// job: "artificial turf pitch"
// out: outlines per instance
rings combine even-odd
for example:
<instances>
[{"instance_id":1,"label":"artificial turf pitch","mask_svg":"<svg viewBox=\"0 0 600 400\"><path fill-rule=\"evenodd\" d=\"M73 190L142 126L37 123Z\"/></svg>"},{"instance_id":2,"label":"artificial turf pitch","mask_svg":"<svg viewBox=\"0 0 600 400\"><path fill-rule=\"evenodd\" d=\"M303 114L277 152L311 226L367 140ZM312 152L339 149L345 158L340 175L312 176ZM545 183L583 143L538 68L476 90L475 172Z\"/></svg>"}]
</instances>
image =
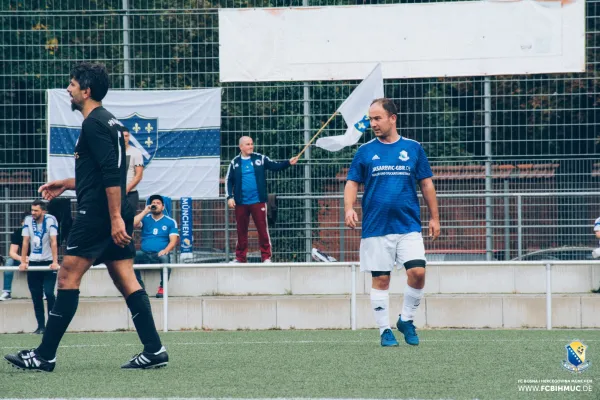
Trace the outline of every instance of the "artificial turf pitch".
<instances>
[{"instance_id":1,"label":"artificial turf pitch","mask_svg":"<svg viewBox=\"0 0 600 400\"><path fill-rule=\"evenodd\" d=\"M399 333L394 331L401 345L395 348L380 348L378 330L272 331L195 331L162 333L161 337L169 353L170 361L168 367L155 370L121 370L119 366L141 350L136 332L66 334L59 349L56 369L51 373L34 373L15 370L4 361L0 366L0 398L326 398L469 399L600 399L600 330L418 330L422 343L417 347L407 346ZM586 359L592 363L584 373L575 374L564 369L561 364L567 357L565 346L577 338L587 346ZM28 334L0 334L0 349L3 354L37 346L41 337ZM586 386L585 391L548 392L553 384L575 388Z\"/></svg>"}]
</instances>

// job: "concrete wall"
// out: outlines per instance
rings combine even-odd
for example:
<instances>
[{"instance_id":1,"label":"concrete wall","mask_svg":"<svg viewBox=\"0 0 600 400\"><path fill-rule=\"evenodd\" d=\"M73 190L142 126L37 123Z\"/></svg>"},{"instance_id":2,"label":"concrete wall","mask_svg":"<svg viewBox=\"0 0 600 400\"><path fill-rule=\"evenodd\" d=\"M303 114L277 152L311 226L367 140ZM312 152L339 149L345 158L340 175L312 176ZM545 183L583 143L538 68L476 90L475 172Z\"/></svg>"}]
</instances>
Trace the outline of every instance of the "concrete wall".
<instances>
[{"instance_id":1,"label":"concrete wall","mask_svg":"<svg viewBox=\"0 0 600 400\"><path fill-rule=\"evenodd\" d=\"M194 329L347 329L351 327L350 295L275 295L271 296L214 296L169 298L169 330ZM442 328L546 328L546 296L531 294L474 294L468 295L428 294L421 303L414 322L419 327ZM133 326L129 313L122 298L118 297L103 298L82 298L76 315L70 327L69 331L97 331L132 330ZM581 328L600 328L600 296L589 294L553 295L552 319L554 327ZM32 332L36 327L32 304L30 300L14 300L0 303L0 333ZM357 325L359 329L375 327L368 294L357 296ZM390 322L394 327L402 304L402 295L392 295L390 301ZM162 330L163 324L163 300L152 299L152 305L157 327Z\"/></svg>"},{"instance_id":2,"label":"concrete wall","mask_svg":"<svg viewBox=\"0 0 600 400\"><path fill-rule=\"evenodd\" d=\"M175 297L225 295L291 295L349 294L351 290L351 268L333 267L293 267L276 268L222 268L196 269L188 268L176 269L172 272L169 288L170 295ZM499 264L495 266L465 266L431 265L427 267L427 279L425 290L427 294L479 294L524 293L538 294L546 292L546 272L544 266L530 265L508 265ZM552 293L589 293L591 289L600 287L600 263L597 265L554 265L552 271ZM83 278L81 292L83 297L105 297L118 295L106 270L90 270ZM25 273L16 272L13 284L13 298L29 298ZM148 293L154 295L160 279L158 270L145 270L142 274ZM405 271L393 271L390 290L391 294L402 294L406 280ZM371 281L370 276L357 272L357 294L366 294L370 292Z\"/></svg>"},{"instance_id":3,"label":"concrete wall","mask_svg":"<svg viewBox=\"0 0 600 400\"><path fill-rule=\"evenodd\" d=\"M183 268L174 270L169 285L169 329L306 329L351 328L350 290L352 279L350 268L334 267L293 267L275 268L215 268L203 269ZM427 267L426 295L415 320L418 327L491 328L544 328L546 324L546 267L533 265L455 266L434 264ZM552 271L552 322L554 327L585 328L600 328L600 295L589 294L590 289L600 287L600 265L554 265ZM105 270L90 270L82 280L80 308L69 330L77 331L133 329L128 310ZM13 298L20 299L0 303L0 332L30 332L36 328L25 273L16 272L13 285ZM369 299L371 277L357 271L357 328L375 328ZM405 270L393 271L391 285L391 324L395 325L406 281ZM152 301L157 326L163 328L162 300L153 298L159 282L159 270L145 270L142 274Z\"/></svg>"}]
</instances>

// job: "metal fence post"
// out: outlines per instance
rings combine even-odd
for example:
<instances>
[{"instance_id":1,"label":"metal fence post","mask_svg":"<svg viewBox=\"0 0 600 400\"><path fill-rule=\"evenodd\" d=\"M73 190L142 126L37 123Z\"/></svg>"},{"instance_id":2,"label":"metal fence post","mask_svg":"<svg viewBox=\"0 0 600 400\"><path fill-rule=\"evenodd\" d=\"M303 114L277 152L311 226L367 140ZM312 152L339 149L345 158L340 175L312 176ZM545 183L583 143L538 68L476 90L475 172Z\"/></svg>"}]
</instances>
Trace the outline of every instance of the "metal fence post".
<instances>
[{"instance_id":1,"label":"metal fence post","mask_svg":"<svg viewBox=\"0 0 600 400\"><path fill-rule=\"evenodd\" d=\"M126 89L130 89L130 50L129 43L130 45L129 32L129 11L128 0L122 0L123 8L125 12L122 18L123 28L123 65L124 87Z\"/></svg>"},{"instance_id":2,"label":"metal fence post","mask_svg":"<svg viewBox=\"0 0 600 400\"><path fill-rule=\"evenodd\" d=\"M508 261L511 259L510 256L511 249L510 244L510 199L508 195L509 191L509 180L505 178L504 183L504 191L507 195L504 198L504 220L505 230L504 228L505 254L504 259Z\"/></svg>"},{"instance_id":3,"label":"metal fence post","mask_svg":"<svg viewBox=\"0 0 600 400\"><path fill-rule=\"evenodd\" d=\"M304 191L308 196L304 201L305 238L305 262L311 262L312 245L312 212L310 195L312 194L311 177L311 149L309 145L305 152L304 157L306 161L304 168ZM309 143L311 136L310 94L309 82L305 82L303 85L303 101L304 123L304 142ZM304 0L303 5L308 6L308 0Z\"/></svg>"},{"instance_id":4,"label":"metal fence post","mask_svg":"<svg viewBox=\"0 0 600 400\"><path fill-rule=\"evenodd\" d=\"M342 196L341 200L340 223L339 235L340 241L340 260L338 261L345 261L345 216L344 203L344 199ZM344 190L344 185L343 183L341 184L342 188L342 194Z\"/></svg>"},{"instance_id":5,"label":"metal fence post","mask_svg":"<svg viewBox=\"0 0 600 400\"><path fill-rule=\"evenodd\" d=\"M8 201L5 204L5 244L6 242L5 249L5 254L8 255L9 253L10 245L11 241L10 224L10 206ZM9 199L9 189L7 185L4 189L4 195L5 201Z\"/></svg>"},{"instance_id":6,"label":"metal fence post","mask_svg":"<svg viewBox=\"0 0 600 400\"><path fill-rule=\"evenodd\" d=\"M491 126L491 84L490 77L484 77L484 146L486 159L485 164L485 193L487 194L492 193L493 189L492 174L492 159ZM493 260L493 228L492 224L493 216L493 199L489 196L485 196L485 211L486 219L485 223L486 227L486 258L489 262Z\"/></svg>"},{"instance_id":7,"label":"metal fence post","mask_svg":"<svg viewBox=\"0 0 600 400\"><path fill-rule=\"evenodd\" d=\"M357 330L356 315L357 308L356 301L356 280L357 282L356 275L356 265L352 263L351 270L351 287L352 285L351 292L351 330Z\"/></svg>"},{"instance_id":8,"label":"metal fence post","mask_svg":"<svg viewBox=\"0 0 600 400\"><path fill-rule=\"evenodd\" d=\"M229 210L227 198L225 198L225 251L225 261L228 262L230 261L230 250L229 229Z\"/></svg>"},{"instance_id":9,"label":"metal fence post","mask_svg":"<svg viewBox=\"0 0 600 400\"><path fill-rule=\"evenodd\" d=\"M547 326L547 330L552 330L552 280L551 265L552 264L548 263L545 265L546 269L546 312Z\"/></svg>"},{"instance_id":10,"label":"metal fence post","mask_svg":"<svg viewBox=\"0 0 600 400\"><path fill-rule=\"evenodd\" d=\"M517 225L518 247L518 256L521 257L522 255L522 196L518 194L517 199Z\"/></svg>"},{"instance_id":11,"label":"metal fence post","mask_svg":"<svg viewBox=\"0 0 600 400\"><path fill-rule=\"evenodd\" d=\"M168 279L168 268L165 264L162 269L163 285L163 292L164 290L163 299L163 332L168 332L168 288L169 284Z\"/></svg>"}]
</instances>

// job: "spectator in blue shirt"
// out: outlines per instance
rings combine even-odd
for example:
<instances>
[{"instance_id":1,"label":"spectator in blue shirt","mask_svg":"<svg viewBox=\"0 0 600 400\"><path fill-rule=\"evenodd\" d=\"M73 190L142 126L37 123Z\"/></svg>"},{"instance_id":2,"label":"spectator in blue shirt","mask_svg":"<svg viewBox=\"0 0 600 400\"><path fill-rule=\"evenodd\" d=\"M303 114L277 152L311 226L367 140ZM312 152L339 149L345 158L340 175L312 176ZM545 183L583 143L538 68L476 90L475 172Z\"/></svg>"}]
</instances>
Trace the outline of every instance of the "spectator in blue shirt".
<instances>
[{"instance_id":1,"label":"spectator in blue shirt","mask_svg":"<svg viewBox=\"0 0 600 400\"><path fill-rule=\"evenodd\" d=\"M168 216L164 214L164 201L161 195L154 194L149 199L149 205L134 218L134 228L141 228L141 250L136 251L135 264L166 264L171 262L170 257L170 253L175 247L177 243L179 235L176 221ZM158 298L163 298L163 280L161 275L161 281L156 296ZM135 270L140 285L144 287L139 270ZM171 270L169 267L168 275L170 278Z\"/></svg>"}]
</instances>

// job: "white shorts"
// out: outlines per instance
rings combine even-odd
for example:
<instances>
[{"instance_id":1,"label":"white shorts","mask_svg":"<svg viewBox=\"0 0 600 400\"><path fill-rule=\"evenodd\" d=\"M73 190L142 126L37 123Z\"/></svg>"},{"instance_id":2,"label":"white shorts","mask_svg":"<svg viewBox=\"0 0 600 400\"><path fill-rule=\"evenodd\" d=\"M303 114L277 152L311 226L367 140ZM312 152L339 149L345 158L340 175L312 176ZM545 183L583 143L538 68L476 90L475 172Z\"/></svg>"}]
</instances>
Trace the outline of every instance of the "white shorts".
<instances>
[{"instance_id":1,"label":"white shorts","mask_svg":"<svg viewBox=\"0 0 600 400\"><path fill-rule=\"evenodd\" d=\"M405 262L413 260L426 260L423 239L420 232L413 232L405 234L392 234L361 239L360 250L360 270L364 272L371 271L392 271L395 264L400 269L404 267Z\"/></svg>"}]
</instances>

